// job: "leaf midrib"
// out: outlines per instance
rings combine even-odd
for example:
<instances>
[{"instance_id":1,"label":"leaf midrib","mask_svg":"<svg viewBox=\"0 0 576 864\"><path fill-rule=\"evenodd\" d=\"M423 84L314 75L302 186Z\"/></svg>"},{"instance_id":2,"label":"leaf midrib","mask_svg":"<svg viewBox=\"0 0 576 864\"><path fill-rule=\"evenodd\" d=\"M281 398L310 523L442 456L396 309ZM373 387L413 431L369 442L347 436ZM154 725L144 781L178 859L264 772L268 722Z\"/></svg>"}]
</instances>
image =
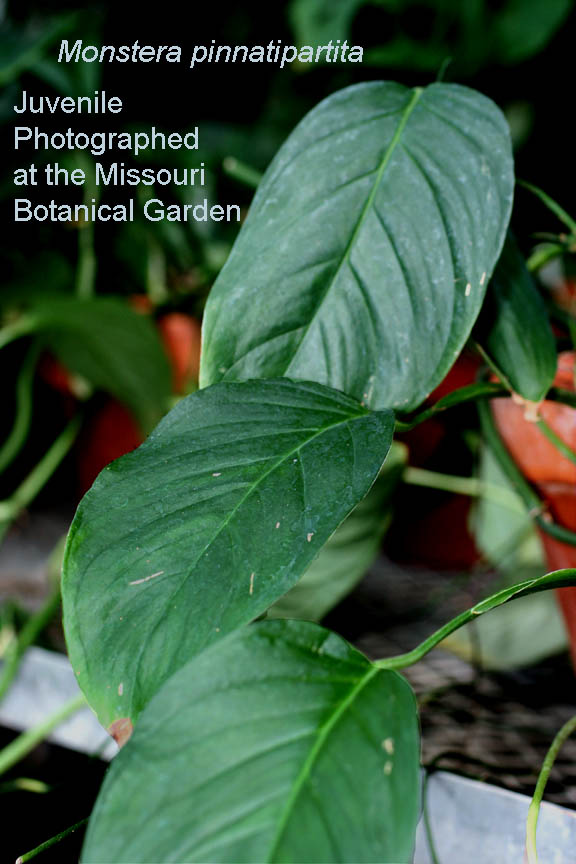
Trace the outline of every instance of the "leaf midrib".
<instances>
[{"instance_id":1,"label":"leaf midrib","mask_svg":"<svg viewBox=\"0 0 576 864\"><path fill-rule=\"evenodd\" d=\"M267 864L275 864L276 860L275 856L291 817L293 810L297 803L298 798L310 775L313 767L326 742L334 728L362 691L379 671L377 666L370 664L366 672L339 704L336 709L320 729L317 734L316 740L307 757L293 785L292 790L281 816L279 824L266 859Z\"/></svg>"},{"instance_id":2,"label":"leaf midrib","mask_svg":"<svg viewBox=\"0 0 576 864\"><path fill-rule=\"evenodd\" d=\"M253 482L209 540L186 569L186 574L180 583L171 593L164 605L164 614L174 599L187 583L198 563L232 520L243 505L259 486L284 463L293 456L309 445L312 441L340 425L346 425L353 421L370 416L370 412L364 409L356 414L351 414L346 418L322 427L315 433L289 451L285 451L260 477ZM142 658L146 648L146 643L144 642L135 663L134 682L138 680L138 675ZM163 619L163 615L158 614L155 626L148 633L148 639L152 638ZM134 713L134 691L131 695L131 712Z\"/></svg>"},{"instance_id":3,"label":"leaf midrib","mask_svg":"<svg viewBox=\"0 0 576 864\"><path fill-rule=\"evenodd\" d=\"M373 185L349 240L342 254L339 264L333 276L327 283L307 324L303 329L300 339L285 367L283 375L288 373L307 335L325 300L338 278L343 268L349 261L351 253L359 233L373 204L385 171L411 115L424 91L421 87L413 88L412 97L403 112L395 132L382 157Z\"/></svg>"}]
</instances>

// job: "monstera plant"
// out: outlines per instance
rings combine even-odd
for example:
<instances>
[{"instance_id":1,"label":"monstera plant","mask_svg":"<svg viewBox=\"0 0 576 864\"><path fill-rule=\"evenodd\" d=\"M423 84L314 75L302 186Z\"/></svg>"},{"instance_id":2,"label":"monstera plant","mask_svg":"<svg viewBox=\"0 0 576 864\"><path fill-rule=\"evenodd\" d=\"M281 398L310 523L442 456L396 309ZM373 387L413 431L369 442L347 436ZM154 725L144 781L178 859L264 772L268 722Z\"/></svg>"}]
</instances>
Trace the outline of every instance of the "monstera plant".
<instances>
[{"instance_id":1,"label":"monstera plant","mask_svg":"<svg viewBox=\"0 0 576 864\"><path fill-rule=\"evenodd\" d=\"M111 765L90 821L82 861L91 862L410 862L420 807L419 728L415 696L401 672L461 625L516 596L575 583L574 571L562 571L511 587L465 612L407 655L371 661L340 637L313 622L283 619L280 599L300 581L305 585L322 558L359 540L352 521L363 511L369 533L379 534L380 522L369 518L395 432L430 414L423 404L451 368L485 308L473 335L496 374L445 397L432 410L511 394L529 407L547 395L556 371L556 349L543 303L509 230L515 181L509 130L501 112L490 99L465 87L440 83L416 90L385 81L350 87L325 99L299 123L268 168L234 247L209 297L204 319L200 389L178 403L137 450L106 467L82 501L69 534L63 573L64 619L70 658L86 700L123 748ZM542 518L545 530L558 527Z\"/></svg>"}]
</instances>

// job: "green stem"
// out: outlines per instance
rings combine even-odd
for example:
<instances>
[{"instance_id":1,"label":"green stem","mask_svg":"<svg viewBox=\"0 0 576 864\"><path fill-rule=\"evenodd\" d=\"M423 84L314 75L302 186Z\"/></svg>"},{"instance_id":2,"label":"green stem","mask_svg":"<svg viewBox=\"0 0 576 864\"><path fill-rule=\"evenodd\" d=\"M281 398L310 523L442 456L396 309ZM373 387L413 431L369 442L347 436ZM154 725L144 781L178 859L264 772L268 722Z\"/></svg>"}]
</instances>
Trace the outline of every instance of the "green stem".
<instances>
[{"instance_id":1,"label":"green stem","mask_svg":"<svg viewBox=\"0 0 576 864\"><path fill-rule=\"evenodd\" d=\"M2 794L14 791L25 791L37 794L46 794L52 790L52 787L42 781L31 778L20 777L0 784L0 794Z\"/></svg>"},{"instance_id":2,"label":"green stem","mask_svg":"<svg viewBox=\"0 0 576 864\"><path fill-rule=\"evenodd\" d=\"M12 521L29 505L51 477L69 451L77 436L81 422L81 415L76 415L54 442L39 462L15 491L10 498L0 502L0 543Z\"/></svg>"},{"instance_id":3,"label":"green stem","mask_svg":"<svg viewBox=\"0 0 576 864\"><path fill-rule=\"evenodd\" d=\"M491 382L481 382L472 384L458 389L439 400L433 405L420 412L413 417L404 421L398 419L395 426L398 432L408 431L428 419L452 407L456 407L465 403L502 396L508 396L509 392L500 384Z\"/></svg>"},{"instance_id":4,"label":"green stem","mask_svg":"<svg viewBox=\"0 0 576 864\"><path fill-rule=\"evenodd\" d=\"M29 431L32 412L33 398L33 382L35 370L40 348L39 344L34 344L29 350L24 360L16 383L15 410L15 420L12 428L7 438L0 448L0 472L4 471L7 466L16 458L26 440Z\"/></svg>"},{"instance_id":5,"label":"green stem","mask_svg":"<svg viewBox=\"0 0 576 864\"><path fill-rule=\"evenodd\" d=\"M576 454L554 431L547 423L546 421L541 418L536 423L536 425L561 454L574 464L576 464Z\"/></svg>"},{"instance_id":6,"label":"green stem","mask_svg":"<svg viewBox=\"0 0 576 864\"><path fill-rule=\"evenodd\" d=\"M518 496L507 488L484 482L474 477L460 477L431 471L424 469L409 466L404 471L402 478L405 484L451 492L472 497L483 497L516 511L518 510Z\"/></svg>"},{"instance_id":7,"label":"green stem","mask_svg":"<svg viewBox=\"0 0 576 864\"><path fill-rule=\"evenodd\" d=\"M0 329L0 349L21 337L30 334L36 330L37 326L37 321L33 316L27 315L22 315L11 323L6 325Z\"/></svg>"},{"instance_id":8,"label":"green stem","mask_svg":"<svg viewBox=\"0 0 576 864\"><path fill-rule=\"evenodd\" d=\"M80 828L87 824L89 818L85 818L74 825L66 829L38 846L34 849L18 857L15 864L26 864L26 862L30 861L38 855L60 842Z\"/></svg>"},{"instance_id":9,"label":"green stem","mask_svg":"<svg viewBox=\"0 0 576 864\"><path fill-rule=\"evenodd\" d=\"M222 165L224 172L230 177L253 189L257 188L262 178L262 173L240 161L234 157L229 156L224 159Z\"/></svg>"},{"instance_id":10,"label":"green stem","mask_svg":"<svg viewBox=\"0 0 576 864\"><path fill-rule=\"evenodd\" d=\"M70 717L87 703L83 694L79 693L56 712L35 727L26 731L20 735L0 752L0 775L6 772L21 760L49 735L51 731Z\"/></svg>"},{"instance_id":11,"label":"green stem","mask_svg":"<svg viewBox=\"0 0 576 864\"><path fill-rule=\"evenodd\" d=\"M533 798L529 807L526 826L526 851L528 864L538 864L538 858L536 844L536 836L539 813L543 796L550 773L560 750L568 737L576 731L576 716L568 720L557 734L544 760L537 782Z\"/></svg>"},{"instance_id":12,"label":"green stem","mask_svg":"<svg viewBox=\"0 0 576 864\"><path fill-rule=\"evenodd\" d=\"M423 801L423 820L428 848L432 864L440 864L436 849L429 815L428 798L428 786L431 775L426 771L422 793Z\"/></svg>"},{"instance_id":13,"label":"green stem","mask_svg":"<svg viewBox=\"0 0 576 864\"><path fill-rule=\"evenodd\" d=\"M565 569L547 574L541 577L527 580L505 588L474 605L469 609L464 611L437 630L413 650L397 656L374 661L375 666L382 669L400 669L415 664L447 637L463 626L482 615L514 599L554 588L562 588L574 586L576 582L576 569Z\"/></svg>"},{"instance_id":14,"label":"green stem","mask_svg":"<svg viewBox=\"0 0 576 864\"><path fill-rule=\"evenodd\" d=\"M556 202L541 189L538 187L525 181L517 179L517 184L531 192L542 201L549 210L554 213L561 222L569 229L572 234L576 235L576 221Z\"/></svg>"},{"instance_id":15,"label":"green stem","mask_svg":"<svg viewBox=\"0 0 576 864\"><path fill-rule=\"evenodd\" d=\"M26 649L32 644L53 618L60 604L60 585L48 596L45 603L35 614L30 617L15 640L10 643L6 653L0 676L0 703L12 683L17 673L21 659Z\"/></svg>"},{"instance_id":16,"label":"green stem","mask_svg":"<svg viewBox=\"0 0 576 864\"><path fill-rule=\"evenodd\" d=\"M408 652L392 657L374 661L374 665L382 669L401 669L413 665L418 662L428 653L447 637L460 628L474 619L476 615L472 609L468 609L441 627L414 649Z\"/></svg>"},{"instance_id":17,"label":"green stem","mask_svg":"<svg viewBox=\"0 0 576 864\"><path fill-rule=\"evenodd\" d=\"M151 231L147 235L147 256L146 279L146 292L153 306L158 306L167 301L168 296L166 273L166 258L161 245Z\"/></svg>"},{"instance_id":18,"label":"green stem","mask_svg":"<svg viewBox=\"0 0 576 864\"><path fill-rule=\"evenodd\" d=\"M557 243L542 244L534 250L528 259L526 263L528 270L532 273L536 273L547 263L565 253L565 246Z\"/></svg>"},{"instance_id":19,"label":"green stem","mask_svg":"<svg viewBox=\"0 0 576 864\"><path fill-rule=\"evenodd\" d=\"M76 293L79 298L85 299L93 297L97 263L94 248L94 223L90 220L82 225L78 225L78 257L76 275ZM99 188L95 185L93 161L83 153L77 152L77 161L80 168L84 171L86 178L84 186L83 204L90 206L93 198L98 202L99 196Z\"/></svg>"}]
</instances>

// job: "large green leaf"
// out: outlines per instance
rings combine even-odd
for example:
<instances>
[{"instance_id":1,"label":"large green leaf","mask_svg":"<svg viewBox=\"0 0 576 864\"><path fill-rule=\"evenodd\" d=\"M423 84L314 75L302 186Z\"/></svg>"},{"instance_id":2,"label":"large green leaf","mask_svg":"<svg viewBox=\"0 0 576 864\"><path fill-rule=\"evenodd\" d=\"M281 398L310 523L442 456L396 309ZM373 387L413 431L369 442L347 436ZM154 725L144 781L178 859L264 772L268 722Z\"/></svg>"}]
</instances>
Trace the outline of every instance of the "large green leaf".
<instances>
[{"instance_id":1,"label":"large green leaf","mask_svg":"<svg viewBox=\"0 0 576 864\"><path fill-rule=\"evenodd\" d=\"M203 385L217 381L284 375L326 383L374 407L415 408L443 378L467 338L481 306L487 284L504 240L513 195L513 167L508 129L502 114L490 100L468 88L443 84L412 90L397 84L376 82L347 88L326 99L303 120L278 153L264 177L235 246L210 295L206 309L201 379Z\"/></svg>"},{"instance_id":2,"label":"large green leaf","mask_svg":"<svg viewBox=\"0 0 576 864\"><path fill-rule=\"evenodd\" d=\"M132 862L247 862L356 862L411 862L419 805L419 734L415 698L406 680L394 673L378 671L366 658L336 635L310 623L276 621L257 623L209 649L173 676L144 710L133 737L111 765L91 819L82 857L84 864Z\"/></svg>"},{"instance_id":3,"label":"large green leaf","mask_svg":"<svg viewBox=\"0 0 576 864\"><path fill-rule=\"evenodd\" d=\"M79 299L74 297L52 297L48 300L38 299L27 314L32 332L41 332L45 341L69 369L81 375L97 388L104 390L115 396L132 410L146 432L165 414L170 394L170 371L167 358L158 335L151 321L131 309L125 302L110 298Z\"/></svg>"},{"instance_id":4,"label":"large green leaf","mask_svg":"<svg viewBox=\"0 0 576 864\"><path fill-rule=\"evenodd\" d=\"M555 342L544 302L536 287L513 237L509 234L488 291L486 302L478 326L478 339L481 346L500 375L520 396L532 401L539 401L545 396L553 381L557 362Z\"/></svg>"},{"instance_id":5,"label":"large green leaf","mask_svg":"<svg viewBox=\"0 0 576 864\"><path fill-rule=\"evenodd\" d=\"M392 513L391 501L406 464L407 448L399 442L393 442L384 466L377 480L368 494L357 506L328 541L299 582L269 610L268 617L295 618L315 621L319 620L347 594L363 577L378 555L382 538L390 522Z\"/></svg>"},{"instance_id":6,"label":"large green leaf","mask_svg":"<svg viewBox=\"0 0 576 864\"><path fill-rule=\"evenodd\" d=\"M296 582L336 528L371 487L390 447L393 425L392 412L371 413L347 397L318 385L279 380L218 385L185 398L172 410L142 446L105 469L82 501L71 528L64 565L63 600L69 653L80 684L104 725L121 718L134 718L164 680L206 645L261 614Z\"/></svg>"}]
</instances>

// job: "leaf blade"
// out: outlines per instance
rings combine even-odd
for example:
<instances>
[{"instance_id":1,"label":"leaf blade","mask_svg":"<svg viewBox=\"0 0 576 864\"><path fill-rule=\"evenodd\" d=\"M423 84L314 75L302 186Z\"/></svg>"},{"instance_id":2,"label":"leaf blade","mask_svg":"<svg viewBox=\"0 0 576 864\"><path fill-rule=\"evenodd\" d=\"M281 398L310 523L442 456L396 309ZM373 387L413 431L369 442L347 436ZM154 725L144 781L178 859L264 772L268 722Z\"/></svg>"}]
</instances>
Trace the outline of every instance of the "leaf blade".
<instances>
[{"instance_id":1,"label":"leaf blade","mask_svg":"<svg viewBox=\"0 0 576 864\"><path fill-rule=\"evenodd\" d=\"M211 294L206 310L201 382L284 375L327 383L375 407L388 406L410 411L438 384L465 342L480 307L488 279L499 254L510 213L513 185L510 144L506 123L492 102L466 88L439 84L415 92L396 84L375 82L342 90L321 103L303 120L279 152L262 181L240 236ZM249 312L257 298L262 313L257 320ZM236 325L239 313L248 324L240 333Z\"/></svg>"},{"instance_id":2,"label":"leaf blade","mask_svg":"<svg viewBox=\"0 0 576 864\"><path fill-rule=\"evenodd\" d=\"M410 861L419 806L419 737L415 700L409 685L399 676L379 671L338 636L306 622L260 622L213 646L171 678L146 709L133 737L113 764L92 817L83 854L84 863L118 860L225 861L403 861ZM166 787L152 801L146 775L151 774Z\"/></svg>"},{"instance_id":3,"label":"leaf blade","mask_svg":"<svg viewBox=\"0 0 576 864\"><path fill-rule=\"evenodd\" d=\"M124 717L134 718L165 678L208 644L261 614L298 579L330 535L371 486L390 446L393 424L392 412L370 413L349 398L320 386L280 380L218 385L187 397L167 416L143 446L105 469L81 504L70 531L63 571L64 618L70 655L80 684L105 726Z\"/></svg>"},{"instance_id":4,"label":"leaf blade","mask_svg":"<svg viewBox=\"0 0 576 864\"><path fill-rule=\"evenodd\" d=\"M485 306L478 324L479 342L501 377L509 383L513 390L526 399L537 402L544 397L552 385L556 370L557 361L555 343L545 304L539 293L513 237L509 234L489 287Z\"/></svg>"}]
</instances>

